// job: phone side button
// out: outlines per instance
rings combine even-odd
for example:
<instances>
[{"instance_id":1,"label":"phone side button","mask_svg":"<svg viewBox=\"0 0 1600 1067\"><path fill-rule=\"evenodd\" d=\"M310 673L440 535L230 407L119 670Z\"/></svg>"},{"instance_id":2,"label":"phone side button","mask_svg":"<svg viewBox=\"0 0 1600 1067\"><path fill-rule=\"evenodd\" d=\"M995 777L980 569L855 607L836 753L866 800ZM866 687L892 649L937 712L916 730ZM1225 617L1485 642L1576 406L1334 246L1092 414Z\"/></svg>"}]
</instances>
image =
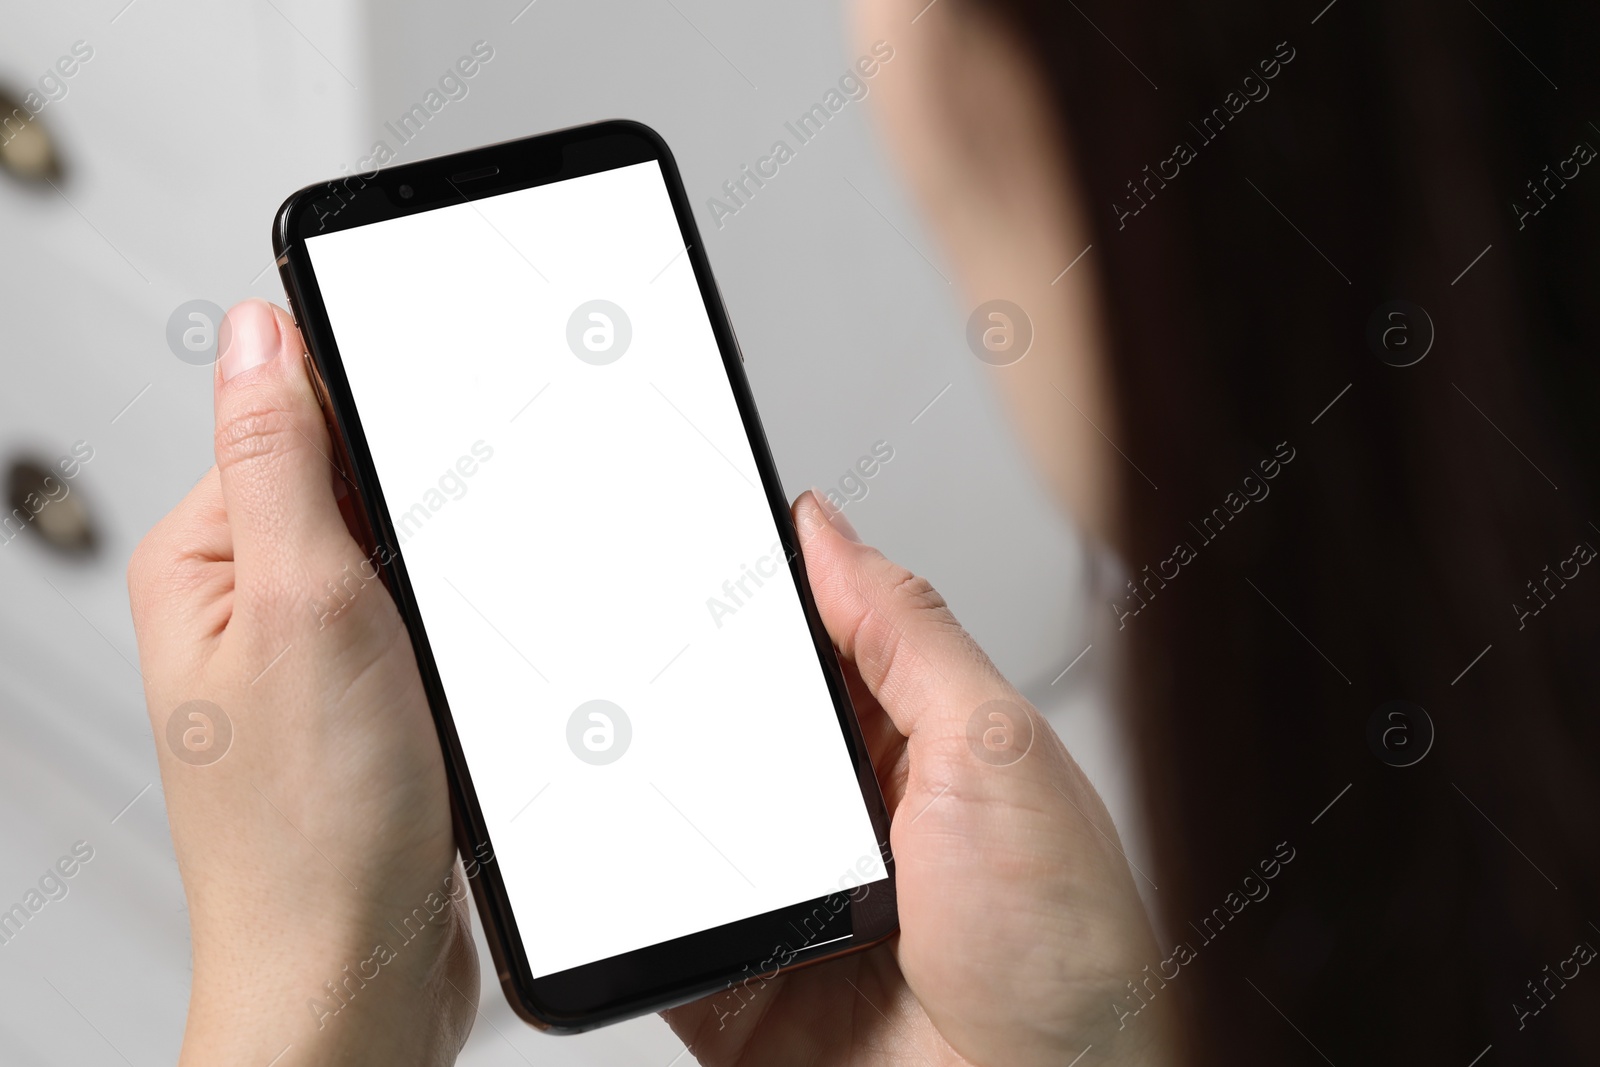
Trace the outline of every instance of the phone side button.
<instances>
[{"instance_id":1,"label":"phone side button","mask_svg":"<svg viewBox=\"0 0 1600 1067\"><path fill-rule=\"evenodd\" d=\"M310 355L307 351L303 356L306 372L319 405L326 419L331 416L329 399L326 393L320 376Z\"/></svg>"},{"instance_id":2,"label":"phone side button","mask_svg":"<svg viewBox=\"0 0 1600 1067\"><path fill-rule=\"evenodd\" d=\"M278 264L280 268L280 278L283 284L286 300L287 308L297 329L300 329L300 316L294 294L295 291L287 265L287 257L280 257Z\"/></svg>"}]
</instances>

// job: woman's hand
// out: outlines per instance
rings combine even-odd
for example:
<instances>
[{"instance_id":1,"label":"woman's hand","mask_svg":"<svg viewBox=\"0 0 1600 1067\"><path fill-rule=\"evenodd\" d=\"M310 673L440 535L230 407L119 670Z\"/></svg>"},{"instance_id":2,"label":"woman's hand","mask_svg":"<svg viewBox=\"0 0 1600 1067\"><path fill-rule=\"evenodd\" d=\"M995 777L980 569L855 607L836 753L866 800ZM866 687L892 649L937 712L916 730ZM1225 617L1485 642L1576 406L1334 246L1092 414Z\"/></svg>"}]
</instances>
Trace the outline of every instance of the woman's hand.
<instances>
[{"instance_id":1,"label":"woman's hand","mask_svg":"<svg viewBox=\"0 0 1600 1067\"><path fill-rule=\"evenodd\" d=\"M1058 738L972 641L930 585L859 542L847 521L807 493L794 509L820 614L846 663L855 703L891 813L901 932L889 945L756 983L666 1013L703 1065L984 1065L988 1067L1066 1067L1093 1044L1093 1063L1171 1063L1171 1011L1117 1012L1160 955L1107 811Z\"/></svg>"},{"instance_id":2,"label":"woman's hand","mask_svg":"<svg viewBox=\"0 0 1600 1067\"><path fill-rule=\"evenodd\" d=\"M215 466L138 547L128 570L133 614L174 844L189 903L194 975L183 1064L452 1063L470 1028L479 990L462 870L457 864L442 757L409 640L394 604L341 518L326 426L304 369L302 340L287 313L263 302L250 300L229 312L232 340L217 366Z\"/></svg>"}]
</instances>

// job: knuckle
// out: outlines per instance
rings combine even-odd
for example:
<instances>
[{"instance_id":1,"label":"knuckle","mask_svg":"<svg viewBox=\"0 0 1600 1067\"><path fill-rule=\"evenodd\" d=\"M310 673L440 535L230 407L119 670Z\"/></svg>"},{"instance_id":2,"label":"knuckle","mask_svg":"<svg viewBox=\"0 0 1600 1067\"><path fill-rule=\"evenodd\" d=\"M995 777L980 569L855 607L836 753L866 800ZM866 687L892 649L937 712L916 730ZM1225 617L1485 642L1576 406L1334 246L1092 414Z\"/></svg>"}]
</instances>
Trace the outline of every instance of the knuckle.
<instances>
[{"instance_id":1,"label":"knuckle","mask_svg":"<svg viewBox=\"0 0 1600 1067\"><path fill-rule=\"evenodd\" d=\"M257 394L219 423L215 433L215 450L218 468L225 470L242 467L305 447L309 442L300 426L297 414L287 406L267 396Z\"/></svg>"},{"instance_id":2,"label":"knuckle","mask_svg":"<svg viewBox=\"0 0 1600 1067\"><path fill-rule=\"evenodd\" d=\"M897 679L913 676L934 662L987 676L997 672L952 613L946 600L928 580L884 558L873 581L878 593L864 597L865 606L848 643L864 676L882 686L896 684Z\"/></svg>"},{"instance_id":3,"label":"knuckle","mask_svg":"<svg viewBox=\"0 0 1600 1067\"><path fill-rule=\"evenodd\" d=\"M923 633L943 633L965 636L966 632L954 615L945 599L929 580L898 565L892 565L889 577L887 603L892 606L894 614Z\"/></svg>"},{"instance_id":4,"label":"knuckle","mask_svg":"<svg viewBox=\"0 0 1600 1067\"><path fill-rule=\"evenodd\" d=\"M879 596L867 597L867 610L861 615L850 643L858 659L878 680L887 681L903 666L908 651L915 652L915 645L907 635L907 628L921 628L931 623L942 627L941 615L954 623L943 598L926 579L884 558L876 583L881 591Z\"/></svg>"},{"instance_id":5,"label":"knuckle","mask_svg":"<svg viewBox=\"0 0 1600 1067\"><path fill-rule=\"evenodd\" d=\"M933 613L943 612L948 614L948 603L927 579L899 566L894 566L895 573L891 576L890 593L891 598L906 609L914 612Z\"/></svg>"}]
</instances>

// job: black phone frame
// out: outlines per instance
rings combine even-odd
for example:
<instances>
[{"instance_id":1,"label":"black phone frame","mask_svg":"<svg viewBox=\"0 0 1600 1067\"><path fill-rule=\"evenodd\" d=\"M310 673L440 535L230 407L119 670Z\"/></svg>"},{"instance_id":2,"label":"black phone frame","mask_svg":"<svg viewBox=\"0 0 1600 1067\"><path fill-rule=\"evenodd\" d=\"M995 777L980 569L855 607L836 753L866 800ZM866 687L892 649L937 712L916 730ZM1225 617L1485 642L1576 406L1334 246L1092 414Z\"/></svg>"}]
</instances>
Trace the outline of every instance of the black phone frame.
<instances>
[{"instance_id":1,"label":"black phone frame","mask_svg":"<svg viewBox=\"0 0 1600 1067\"><path fill-rule=\"evenodd\" d=\"M504 991L514 1011L529 1024L551 1033L575 1033L743 986L729 1004L739 1005L778 973L880 945L898 931L894 863L889 843L889 817L835 651L816 608L794 524L743 367L743 359L705 253L676 164L660 134L638 122L612 119L306 186L284 201L273 226L273 246L290 307L308 348L307 360L343 474L356 489L358 537L381 573L407 626L446 760L458 848L475 872L470 882ZM531 975L519 929L475 792L387 507L306 247L310 237L652 160L658 162L782 543L888 875L885 879L537 979ZM570 917L522 917L531 926ZM815 933L795 940L790 934L816 925Z\"/></svg>"}]
</instances>

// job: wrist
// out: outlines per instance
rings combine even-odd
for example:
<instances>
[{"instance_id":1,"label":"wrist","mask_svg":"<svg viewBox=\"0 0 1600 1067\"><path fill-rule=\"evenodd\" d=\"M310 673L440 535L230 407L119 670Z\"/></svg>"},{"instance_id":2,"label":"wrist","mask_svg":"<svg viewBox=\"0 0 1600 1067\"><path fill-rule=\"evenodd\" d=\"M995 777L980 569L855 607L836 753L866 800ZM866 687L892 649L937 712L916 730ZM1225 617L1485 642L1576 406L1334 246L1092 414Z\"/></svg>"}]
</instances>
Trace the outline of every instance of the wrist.
<instances>
[{"instance_id":1,"label":"wrist","mask_svg":"<svg viewBox=\"0 0 1600 1067\"><path fill-rule=\"evenodd\" d=\"M450 907L430 923L308 924L297 929L263 929L258 920L247 935L222 938L205 935L196 921L194 975L181 1063L183 1067L248 1062L284 1067L306 1064L402 1062L420 1064L452 1064L470 1029L478 998L477 962L466 911Z\"/></svg>"},{"instance_id":2,"label":"wrist","mask_svg":"<svg viewBox=\"0 0 1600 1067\"><path fill-rule=\"evenodd\" d=\"M1070 1052L1069 1059L1091 1042L1102 1063L1125 1067L1169 1067L1182 1062L1179 1036L1184 1005L1181 990L1167 991L1159 980L1150 978L1148 971L1135 971L1129 968L1127 976L1110 977L1068 1015L1079 1020L1073 1030L1079 1042Z\"/></svg>"}]
</instances>

